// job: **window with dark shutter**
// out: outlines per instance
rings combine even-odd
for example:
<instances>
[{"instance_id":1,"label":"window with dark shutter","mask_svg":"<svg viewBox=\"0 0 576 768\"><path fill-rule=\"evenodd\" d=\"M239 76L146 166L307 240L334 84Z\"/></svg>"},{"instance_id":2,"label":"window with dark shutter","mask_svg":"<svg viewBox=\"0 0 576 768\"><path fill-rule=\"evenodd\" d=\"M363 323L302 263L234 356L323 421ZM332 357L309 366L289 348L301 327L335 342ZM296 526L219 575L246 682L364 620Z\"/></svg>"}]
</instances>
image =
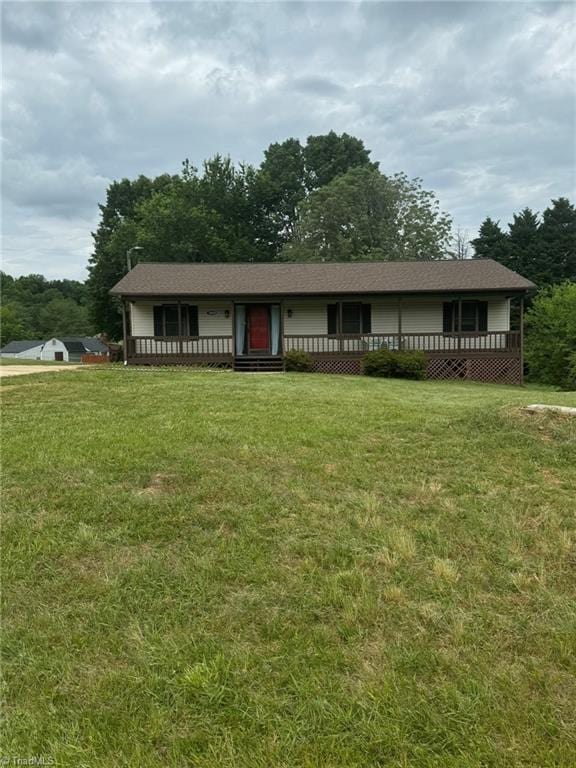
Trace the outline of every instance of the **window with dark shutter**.
<instances>
[{"instance_id":1,"label":"window with dark shutter","mask_svg":"<svg viewBox=\"0 0 576 768\"><path fill-rule=\"evenodd\" d=\"M488 302L484 301L478 301L478 332L487 332Z\"/></svg>"},{"instance_id":2,"label":"window with dark shutter","mask_svg":"<svg viewBox=\"0 0 576 768\"><path fill-rule=\"evenodd\" d=\"M188 331L189 335L195 337L199 336L198 308L198 307L194 305L187 306L188 312Z\"/></svg>"},{"instance_id":3,"label":"window with dark shutter","mask_svg":"<svg viewBox=\"0 0 576 768\"><path fill-rule=\"evenodd\" d=\"M163 314L163 306L154 306L154 336L163 336L164 334L163 325L164 327Z\"/></svg>"},{"instance_id":4,"label":"window with dark shutter","mask_svg":"<svg viewBox=\"0 0 576 768\"><path fill-rule=\"evenodd\" d=\"M362 304L362 333L371 333L371 304Z\"/></svg>"},{"instance_id":5,"label":"window with dark shutter","mask_svg":"<svg viewBox=\"0 0 576 768\"><path fill-rule=\"evenodd\" d=\"M453 332L455 326L454 317L455 303L451 301L449 302L444 302L443 307L443 333L449 333Z\"/></svg>"},{"instance_id":6,"label":"window with dark shutter","mask_svg":"<svg viewBox=\"0 0 576 768\"><path fill-rule=\"evenodd\" d=\"M334 335L338 333L338 304L327 304L327 331L329 335Z\"/></svg>"}]
</instances>

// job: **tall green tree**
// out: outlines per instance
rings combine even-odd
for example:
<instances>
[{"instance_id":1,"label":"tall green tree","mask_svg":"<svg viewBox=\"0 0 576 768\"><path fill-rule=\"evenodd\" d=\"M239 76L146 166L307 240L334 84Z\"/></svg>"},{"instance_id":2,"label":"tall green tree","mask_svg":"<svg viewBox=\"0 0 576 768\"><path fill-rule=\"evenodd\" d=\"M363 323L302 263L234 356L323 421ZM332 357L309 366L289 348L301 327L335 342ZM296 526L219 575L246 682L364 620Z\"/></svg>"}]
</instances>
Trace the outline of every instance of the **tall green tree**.
<instances>
[{"instance_id":1,"label":"tall green tree","mask_svg":"<svg viewBox=\"0 0 576 768\"><path fill-rule=\"evenodd\" d=\"M23 307L15 303L4 303L0 309L0 346L3 346L10 342L15 340L30 339L34 338L34 334L33 330L29 325L29 319L25 316L25 312Z\"/></svg>"},{"instance_id":2,"label":"tall green tree","mask_svg":"<svg viewBox=\"0 0 576 768\"><path fill-rule=\"evenodd\" d=\"M443 259L449 247L451 219L439 210L439 204L433 193L422 189L420 179L409 179L404 173L388 177L371 167L354 168L313 193L300 207L295 237L285 248L283 254L288 259L318 261L390 260Z\"/></svg>"},{"instance_id":3,"label":"tall green tree","mask_svg":"<svg viewBox=\"0 0 576 768\"><path fill-rule=\"evenodd\" d=\"M308 137L304 145L297 139L291 138L281 143L271 144L265 152L264 160L259 169L259 177L263 199L274 229L276 246L279 248L293 237L297 218L297 208L305 200L308 195L355 167L364 167L376 170L379 164L370 161L370 150L366 149L362 140L344 133L339 135L332 131L327 134Z\"/></svg>"},{"instance_id":4,"label":"tall green tree","mask_svg":"<svg viewBox=\"0 0 576 768\"><path fill-rule=\"evenodd\" d=\"M111 338L120 338L122 333L122 324L119 305L117 301L110 296L109 291L113 286L126 272L126 250L136 244L129 223L133 220L137 206L157 192L172 184L173 177L166 175L151 179L141 175L135 180L124 179L111 184L107 191L106 202L100 205L100 221L97 231L93 233L94 251L89 260L89 277L87 283L89 298L90 315L93 326L99 331L106 331Z\"/></svg>"},{"instance_id":5,"label":"tall green tree","mask_svg":"<svg viewBox=\"0 0 576 768\"><path fill-rule=\"evenodd\" d=\"M265 209L273 228L275 244L277 248L293 235L297 207L306 195L308 187L307 173L303 148L299 140L292 138L280 143L273 143L264 152L264 160L259 168L257 192Z\"/></svg>"},{"instance_id":6,"label":"tall green tree","mask_svg":"<svg viewBox=\"0 0 576 768\"><path fill-rule=\"evenodd\" d=\"M39 314L39 322L43 332L41 337L44 339L55 336L86 336L91 335L91 325L86 307L78 304L69 298L62 297L53 299L42 308Z\"/></svg>"},{"instance_id":7,"label":"tall green tree","mask_svg":"<svg viewBox=\"0 0 576 768\"><path fill-rule=\"evenodd\" d=\"M509 243L507 234L501 229L500 224L487 217L480 226L478 237L471 241L474 249L476 258L490 258L506 265L509 259Z\"/></svg>"},{"instance_id":8,"label":"tall green tree","mask_svg":"<svg viewBox=\"0 0 576 768\"><path fill-rule=\"evenodd\" d=\"M512 269L527 277L533 276L543 258L539 229L540 225L538 216L529 208L525 208L518 214L513 214L513 221L509 225L508 246L508 266Z\"/></svg>"},{"instance_id":9,"label":"tall green tree","mask_svg":"<svg viewBox=\"0 0 576 768\"><path fill-rule=\"evenodd\" d=\"M547 269L541 279L552 284L566 279L576 281L576 209L567 198L562 197L552 201L550 206L543 212L540 233L544 255L544 259Z\"/></svg>"},{"instance_id":10,"label":"tall green tree","mask_svg":"<svg viewBox=\"0 0 576 768\"><path fill-rule=\"evenodd\" d=\"M335 178L344 174L352 168L363 167L378 170L378 163L370 161L370 151L366 149L362 140L344 133L340 135L331 130L328 134L313 136L309 136L303 151L306 173L306 183L308 191L313 191L328 184Z\"/></svg>"},{"instance_id":11,"label":"tall green tree","mask_svg":"<svg viewBox=\"0 0 576 768\"><path fill-rule=\"evenodd\" d=\"M526 345L525 356L531 378L544 383L558 386L564 389L576 389L576 370L574 366L576 361L576 282L567 281L556 285L547 287L536 296L531 307L526 314Z\"/></svg>"},{"instance_id":12,"label":"tall green tree","mask_svg":"<svg viewBox=\"0 0 576 768\"><path fill-rule=\"evenodd\" d=\"M146 260L191 262L242 261L257 261L270 260L274 256L270 225L265 212L254 200L253 191L257 184L257 175L252 167L242 165L236 168L230 159L217 156L205 162L201 177L191 166L185 166L183 174L166 188L138 206L135 213L136 240L143 249Z\"/></svg>"}]
</instances>

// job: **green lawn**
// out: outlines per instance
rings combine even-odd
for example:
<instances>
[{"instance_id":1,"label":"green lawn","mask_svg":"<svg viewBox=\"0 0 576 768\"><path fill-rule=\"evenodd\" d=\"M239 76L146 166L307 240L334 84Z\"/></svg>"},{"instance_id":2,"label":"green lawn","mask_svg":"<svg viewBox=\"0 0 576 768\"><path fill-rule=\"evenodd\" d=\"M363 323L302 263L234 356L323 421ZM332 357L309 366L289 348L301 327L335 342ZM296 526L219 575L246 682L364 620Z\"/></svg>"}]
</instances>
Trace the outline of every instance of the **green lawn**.
<instances>
[{"instance_id":1,"label":"green lawn","mask_svg":"<svg viewBox=\"0 0 576 768\"><path fill-rule=\"evenodd\" d=\"M57 765L92 768L180 766L199 768L361 768L374 766L458 768L576 766L576 419L523 414L519 406L532 402L576 404L576 394L472 384L373 380L357 377L130 370L121 368L19 377L3 384L3 671L6 684L2 755L53 757Z\"/></svg>"}]
</instances>

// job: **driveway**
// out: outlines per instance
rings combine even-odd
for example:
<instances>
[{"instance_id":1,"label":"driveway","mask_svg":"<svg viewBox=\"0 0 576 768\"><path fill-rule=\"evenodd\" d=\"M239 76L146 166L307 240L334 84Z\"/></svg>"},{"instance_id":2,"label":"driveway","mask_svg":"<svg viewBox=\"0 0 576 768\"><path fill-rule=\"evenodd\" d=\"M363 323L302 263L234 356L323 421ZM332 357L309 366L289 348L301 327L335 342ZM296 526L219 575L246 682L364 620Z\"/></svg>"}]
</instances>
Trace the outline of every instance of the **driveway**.
<instances>
[{"instance_id":1,"label":"driveway","mask_svg":"<svg viewBox=\"0 0 576 768\"><path fill-rule=\"evenodd\" d=\"M87 368L83 365L72 365L69 364L65 365L0 365L0 378L49 372L72 370L76 370L82 368Z\"/></svg>"}]
</instances>

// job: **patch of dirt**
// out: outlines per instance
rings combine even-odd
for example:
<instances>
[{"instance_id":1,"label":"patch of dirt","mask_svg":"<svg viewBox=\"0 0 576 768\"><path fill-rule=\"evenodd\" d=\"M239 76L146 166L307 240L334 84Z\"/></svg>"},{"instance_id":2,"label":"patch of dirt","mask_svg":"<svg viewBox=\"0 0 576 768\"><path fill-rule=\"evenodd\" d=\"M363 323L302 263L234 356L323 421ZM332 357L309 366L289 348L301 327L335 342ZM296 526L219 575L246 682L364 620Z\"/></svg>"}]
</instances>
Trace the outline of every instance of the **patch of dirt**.
<instances>
[{"instance_id":1,"label":"patch of dirt","mask_svg":"<svg viewBox=\"0 0 576 768\"><path fill-rule=\"evenodd\" d=\"M166 473L155 473L151 478L147 486L144 488L137 491L137 496L145 496L154 497L167 492L167 487L170 481L174 476Z\"/></svg>"},{"instance_id":2,"label":"patch of dirt","mask_svg":"<svg viewBox=\"0 0 576 768\"><path fill-rule=\"evenodd\" d=\"M542 469L541 474L544 479L548 484L555 485L562 485L562 480L558 477L556 473L551 470L546 469Z\"/></svg>"}]
</instances>

